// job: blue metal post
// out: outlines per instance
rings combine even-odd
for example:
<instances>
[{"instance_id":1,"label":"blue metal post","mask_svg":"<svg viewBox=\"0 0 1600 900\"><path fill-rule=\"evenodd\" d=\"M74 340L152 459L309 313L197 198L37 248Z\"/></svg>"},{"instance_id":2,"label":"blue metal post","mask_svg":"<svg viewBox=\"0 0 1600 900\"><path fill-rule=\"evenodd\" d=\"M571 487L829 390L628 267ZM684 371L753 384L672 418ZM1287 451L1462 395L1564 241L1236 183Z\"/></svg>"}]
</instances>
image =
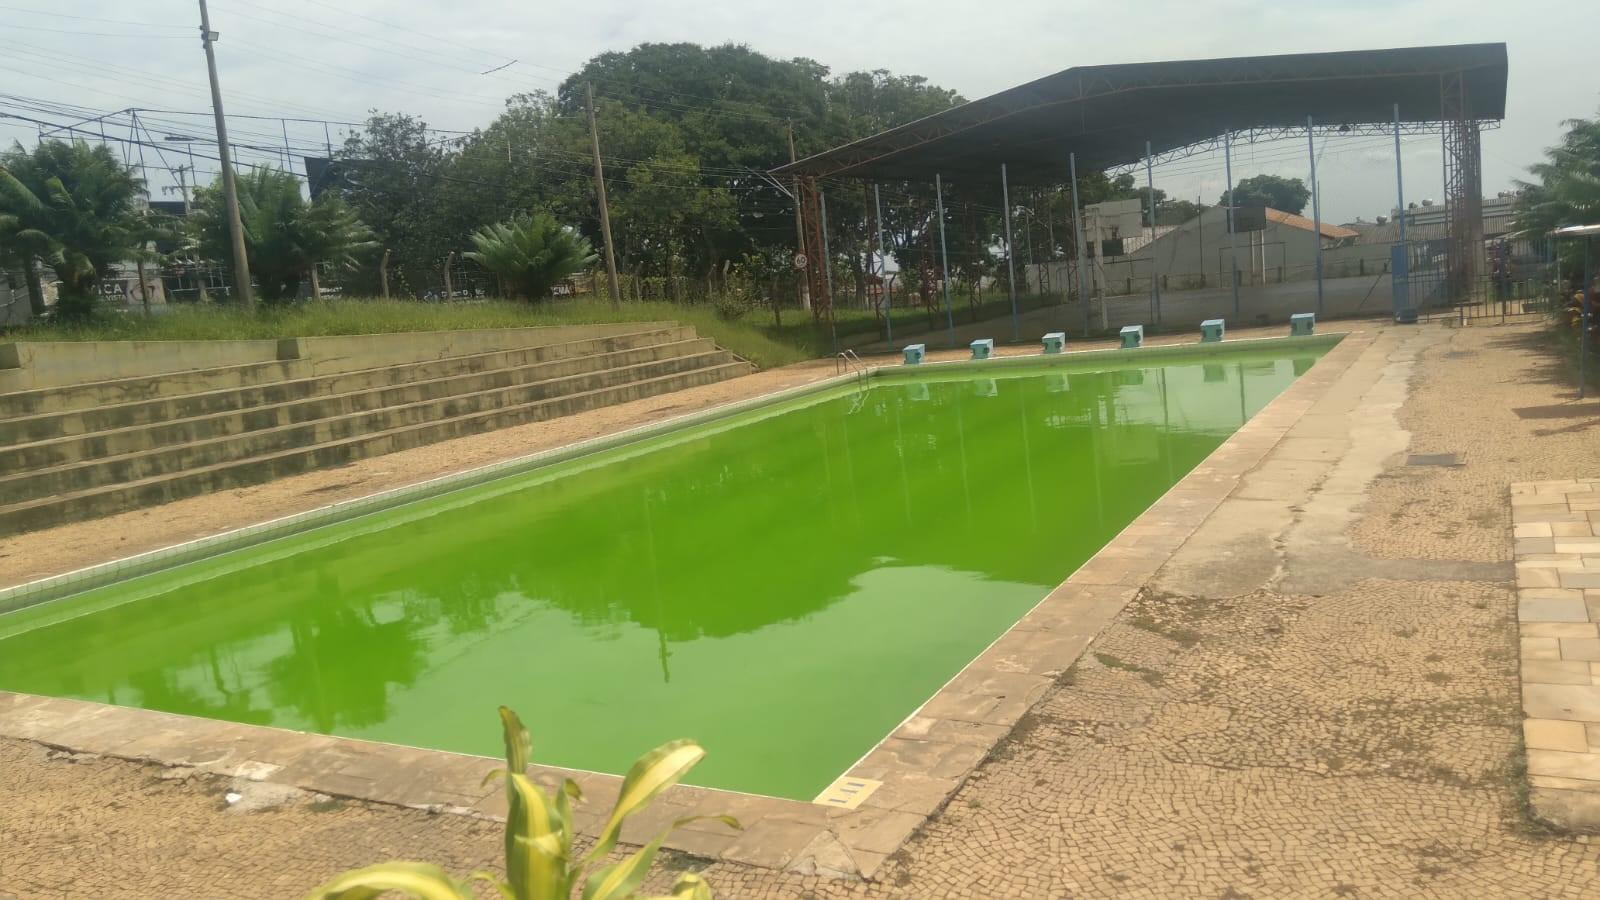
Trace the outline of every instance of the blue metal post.
<instances>
[{"instance_id":1,"label":"blue metal post","mask_svg":"<svg viewBox=\"0 0 1600 900\"><path fill-rule=\"evenodd\" d=\"M1322 237L1320 229L1320 193L1316 170L1316 152L1312 117L1307 115L1308 144L1310 159L1311 195L1313 210L1314 234L1316 242L1315 273L1317 288L1317 310L1319 318L1323 316L1324 310L1323 256Z\"/></svg>"},{"instance_id":2,"label":"blue metal post","mask_svg":"<svg viewBox=\"0 0 1600 900\"><path fill-rule=\"evenodd\" d=\"M1232 284L1234 307L1234 316L1236 324L1241 315L1241 303L1238 279L1236 240L1236 214L1238 206L1232 193L1234 187L1231 171L1231 128L1224 133L1225 163L1225 170L1227 185L1227 203L1226 207L1230 257L1230 280Z\"/></svg>"},{"instance_id":3,"label":"blue metal post","mask_svg":"<svg viewBox=\"0 0 1600 900\"><path fill-rule=\"evenodd\" d=\"M1020 326L1016 293L1013 246L1013 235L1006 163L1001 163L1001 171L1006 253L1008 272L1008 285L1012 311L1013 337L1014 342L1020 341Z\"/></svg>"},{"instance_id":4,"label":"blue metal post","mask_svg":"<svg viewBox=\"0 0 1600 900\"><path fill-rule=\"evenodd\" d=\"M1079 203L1076 174L1075 153L1069 153L1069 168L1071 180L1071 189L1073 208L1077 278L1080 298L1084 308L1084 333L1086 337L1091 333L1090 302L1084 279L1085 238L1082 213Z\"/></svg>"},{"instance_id":5,"label":"blue metal post","mask_svg":"<svg viewBox=\"0 0 1600 900\"><path fill-rule=\"evenodd\" d=\"M951 347L956 347L956 340L953 321L953 308L950 295L950 279L945 230L945 218L942 200L942 180L940 175L936 174L936 199L939 227L943 292L946 310Z\"/></svg>"},{"instance_id":6,"label":"blue metal post","mask_svg":"<svg viewBox=\"0 0 1600 900\"><path fill-rule=\"evenodd\" d=\"M1151 262L1152 317L1155 324L1159 325L1161 321L1161 305L1159 285L1159 274L1157 270L1155 248L1157 207L1153 184L1153 167L1151 142L1146 141L1146 160L1147 190L1149 197L1150 237L1149 254Z\"/></svg>"},{"instance_id":7,"label":"blue metal post","mask_svg":"<svg viewBox=\"0 0 1600 900\"><path fill-rule=\"evenodd\" d=\"M881 286L884 293L886 324L886 341L892 344L893 340L892 331L892 293L889 288L889 282L887 270L887 263L889 256L886 243L884 238L885 234L879 191L879 186L875 183L873 189L876 218L878 224L879 240Z\"/></svg>"}]
</instances>

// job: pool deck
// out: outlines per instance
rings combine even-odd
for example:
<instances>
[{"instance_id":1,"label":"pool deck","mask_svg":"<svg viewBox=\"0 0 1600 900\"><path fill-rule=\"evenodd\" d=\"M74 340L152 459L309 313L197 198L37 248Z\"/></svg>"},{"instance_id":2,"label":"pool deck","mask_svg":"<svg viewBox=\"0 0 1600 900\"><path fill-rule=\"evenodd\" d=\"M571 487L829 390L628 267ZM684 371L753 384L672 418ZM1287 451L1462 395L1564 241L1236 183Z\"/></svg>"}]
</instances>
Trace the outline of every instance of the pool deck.
<instances>
[{"instance_id":1,"label":"pool deck","mask_svg":"<svg viewBox=\"0 0 1600 900\"><path fill-rule=\"evenodd\" d=\"M681 787L630 834L704 806L745 819L743 834L695 825L673 841L725 896L1349 895L1576 895L1596 891L1600 845L1546 830L1523 805L1509 483L1577 478L1600 457L1599 406L1572 404L1526 327L1363 329L1340 344L962 672L849 774L881 784L854 810ZM110 806L119 784L209 847L257 848L271 865L214 854L153 854L158 863L121 862L122 884L196 888L244 873L242 896L297 892L340 867L396 856L438 859L461 871L494 860L498 792L477 787L488 760L58 700L0 694L0 771L24 772L30 788L0 777L0 801L25 814L0 821L0 843L19 848L14 868L0 858L0 890L27 896L106 891L92 869L51 862L66 846L53 820L80 823L137 847L137 813ZM234 816L216 798L225 784L248 795L275 786L372 801L328 812L292 791L266 815ZM1460 453L1465 465L1416 464L1408 454ZM576 775L601 801L615 778ZM40 750L41 745L100 755L100 759Z\"/></svg>"}]
</instances>

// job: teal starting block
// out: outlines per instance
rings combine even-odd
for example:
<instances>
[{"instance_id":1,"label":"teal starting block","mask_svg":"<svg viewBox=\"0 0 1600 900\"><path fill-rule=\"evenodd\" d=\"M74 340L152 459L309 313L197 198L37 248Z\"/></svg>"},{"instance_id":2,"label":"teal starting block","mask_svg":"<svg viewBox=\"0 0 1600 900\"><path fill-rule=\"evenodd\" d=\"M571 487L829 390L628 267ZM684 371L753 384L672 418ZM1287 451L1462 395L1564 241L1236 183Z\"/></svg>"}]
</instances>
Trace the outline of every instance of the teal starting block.
<instances>
[{"instance_id":1,"label":"teal starting block","mask_svg":"<svg viewBox=\"0 0 1600 900\"><path fill-rule=\"evenodd\" d=\"M904 355L904 364L909 365L918 365L923 362L925 355L925 344L918 343L906 346L903 351Z\"/></svg>"},{"instance_id":2,"label":"teal starting block","mask_svg":"<svg viewBox=\"0 0 1600 900\"><path fill-rule=\"evenodd\" d=\"M1121 348L1130 349L1142 347L1144 334L1142 325L1127 325L1120 330Z\"/></svg>"},{"instance_id":3,"label":"teal starting block","mask_svg":"<svg viewBox=\"0 0 1600 900\"><path fill-rule=\"evenodd\" d=\"M977 360L984 360L993 357L994 343L993 339L984 338L973 341L970 345L972 359Z\"/></svg>"},{"instance_id":4,"label":"teal starting block","mask_svg":"<svg viewBox=\"0 0 1600 900\"><path fill-rule=\"evenodd\" d=\"M1043 345L1043 352L1046 354L1058 354L1064 351L1066 340L1064 332L1054 332L1043 335L1042 341Z\"/></svg>"},{"instance_id":5,"label":"teal starting block","mask_svg":"<svg viewBox=\"0 0 1600 900\"><path fill-rule=\"evenodd\" d=\"M1225 328L1225 322L1222 318L1204 320L1201 324L1201 342L1220 342L1224 340Z\"/></svg>"},{"instance_id":6,"label":"teal starting block","mask_svg":"<svg viewBox=\"0 0 1600 900\"><path fill-rule=\"evenodd\" d=\"M1313 335L1315 322L1315 313L1294 313L1290 318L1290 336Z\"/></svg>"}]
</instances>

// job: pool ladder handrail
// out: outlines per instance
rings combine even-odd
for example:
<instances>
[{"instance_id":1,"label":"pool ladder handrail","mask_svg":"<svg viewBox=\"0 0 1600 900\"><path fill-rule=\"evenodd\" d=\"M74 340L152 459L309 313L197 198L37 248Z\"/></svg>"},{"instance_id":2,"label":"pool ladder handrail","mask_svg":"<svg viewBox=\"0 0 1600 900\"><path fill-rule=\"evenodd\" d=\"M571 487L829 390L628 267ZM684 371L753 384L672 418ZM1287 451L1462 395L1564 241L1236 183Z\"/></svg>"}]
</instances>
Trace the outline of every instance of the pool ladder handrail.
<instances>
[{"instance_id":1,"label":"pool ladder handrail","mask_svg":"<svg viewBox=\"0 0 1600 900\"><path fill-rule=\"evenodd\" d=\"M845 349L834 356L836 376L851 372L855 372L858 387L864 387L868 374L868 370L861 359L853 350Z\"/></svg>"}]
</instances>

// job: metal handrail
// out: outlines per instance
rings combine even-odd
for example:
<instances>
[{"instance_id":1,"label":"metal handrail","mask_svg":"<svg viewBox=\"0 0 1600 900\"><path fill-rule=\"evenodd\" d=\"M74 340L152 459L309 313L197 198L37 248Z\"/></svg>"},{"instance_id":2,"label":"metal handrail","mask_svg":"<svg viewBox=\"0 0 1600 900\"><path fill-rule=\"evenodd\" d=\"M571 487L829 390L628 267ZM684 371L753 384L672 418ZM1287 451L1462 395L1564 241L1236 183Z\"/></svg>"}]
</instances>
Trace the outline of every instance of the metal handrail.
<instances>
[{"instance_id":1,"label":"metal handrail","mask_svg":"<svg viewBox=\"0 0 1600 900\"><path fill-rule=\"evenodd\" d=\"M857 387L864 387L867 379L868 371L864 363L853 350L845 349L834 356L836 376L854 371L857 376Z\"/></svg>"}]
</instances>

